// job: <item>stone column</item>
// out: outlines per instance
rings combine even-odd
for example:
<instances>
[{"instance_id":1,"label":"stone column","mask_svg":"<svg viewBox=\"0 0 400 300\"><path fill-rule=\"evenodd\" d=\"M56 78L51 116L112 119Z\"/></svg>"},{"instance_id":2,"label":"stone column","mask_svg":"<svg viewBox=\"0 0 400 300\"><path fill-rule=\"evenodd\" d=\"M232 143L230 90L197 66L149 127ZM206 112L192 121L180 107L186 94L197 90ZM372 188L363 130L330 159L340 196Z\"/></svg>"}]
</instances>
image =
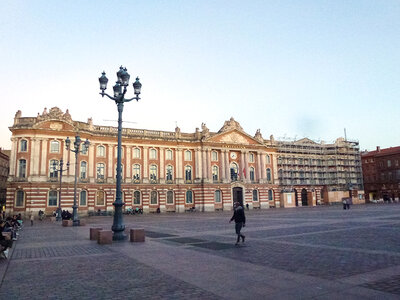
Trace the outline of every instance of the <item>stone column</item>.
<instances>
[{"instance_id":1,"label":"stone column","mask_svg":"<svg viewBox=\"0 0 400 300\"><path fill-rule=\"evenodd\" d=\"M165 168L164 163L165 165L164 158L164 153L165 149L164 148L160 148L159 150L160 156L159 154L160 162L160 167L159 165L160 171L160 183L165 183Z\"/></svg>"},{"instance_id":2,"label":"stone column","mask_svg":"<svg viewBox=\"0 0 400 300\"><path fill-rule=\"evenodd\" d=\"M257 152L257 180L260 182L262 178L261 167L261 156L260 152Z\"/></svg>"},{"instance_id":3,"label":"stone column","mask_svg":"<svg viewBox=\"0 0 400 300\"><path fill-rule=\"evenodd\" d=\"M94 162L96 145L94 145L89 147L88 156L88 177L92 183L93 182L95 181L95 170L97 166L94 165ZM67 158L69 154L70 156L70 153L67 153ZM71 151L67 151L65 152L69 152Z\"/></svg>"},{"instance_id":4,"label":"stone column","mask_svg":"<svg viewBox=\"0 0 400 300\"><path fill-rule=\"evenodd\" d=\"M17 164L16 157L18 150L18 142L17 138L11 138L12 145L11 146L11 152L9 164L9 169L10 167L9 174L11 176L17 176L17 168L18 168Z\"/></svg>"},{"instance_id":5,"label":"stone column","mask_svg":"<svg viewBox=\"0 0 400 300\"><path fill-rule=\"evenodd\" d=\"M195 179L201 179L202 175L202 171L201 169L202 165L201 163L200 152L199 148L198 148L196 149L195 150Z\"/></svg>"},{"instance_id":6,"label":"stone column","mask_svg":"<svg viewBox=\"0 0 400 300\"><path fill-rule=\"evenodd\" d=\"M143 146L143 171L142 169L143 175L143 181L144 183L148 183L148 148L147 146Z\"/></svg>"},{"instance_id":7,"label":"stone column","mask_svg":"<svg viewBox=\"0 0 400 300\"><path fill-rule=\"evenodd\" d=\"M278 173L277 161L277 157L276 154L272 155L271 153L270 157L271 156L272 167L271 174L272 177L271 180L274 184L279 184Z\"/></svg>"},{"instance_id":8,"label":"stone column","mask_svg":"<svg viewBox=\"0 0 400 300\"><path fill-rule=\"evenodd\" d=\"M46 176L47 178L47 163L48 165L47 158L47 149L48 141L45 139L43 139L42 142L41 156L41 160L40 175L42 176Z\"/></svg>"},{"instance_id":9,"label":"stone column","mask_svg":"<svg viewBox=\"0 0 400 300\"><path fill-rule=\"evenodd\" d=\"M249 153L248 151L244 151L244 155L245 155L244 157L246 173L246 181L244 181L248 183L251 182L250 177L249 161L248 160Z\"/></svg>"},{"instance_id":10,"label":"stone column","mask_svg":"<svg viewBox=\"0 0 400 300\"><path fill-rule=\"evenodd\" d=\"M114 147L116 151L117 150L115 146L113 145L108 145L108 155L107 164L106 177L109 178L113 178L116 171L115 169L116 167L113 162L114 160Z\"/></svg>"},{"instance_id":11,"label":"stone column","mask_svg":"<svg viewBox=\"0 0 400 300\"><path fill-rule=\"evenodd\" d=\"M261 152L261 175L262 183L266 182L266 164L265 157L266 159L266 154L267 153Z\"/></svg>"},{"instance_id":12,"label":"stone column","mask_svg":"<svg viewBox=\"0 0 400 300\"><path fill-rule=\"evenodd\" d=\"M230 172L229 157L229 152L227 149L225 152L226 171L226 178L227 182L230 182L231 181Z\"/></svg>"},{"instance_id":13,"label":"stone column","mask_svg":"<svg viewBox=\"0 0 400 300\"><path fill-rule=\"evenodd\" d=\"M207 149L207 158L206 156L207 160L207 167L208 171L207 175L209 180L212 180L212 172L211 157L211 153L210 149Z\"/></svg>"},{"instance_id":14,"label":"stone column","mask_svg":"<svg viewBox=\"0 0 400 300\"><path fill-rule=\"evenodd\" d=\"M131 172L132 168L131 163L131 146L126 146L126 154L125 158L126 164L125 169L126 174L126 178L129 179L131 178Z\"/></svg>"},{"instance_id":15,"label":"stone column","mask_svg":"<svg viewBox=\"0 0 400 300\"><path fill-rule=\"evenodd\" d=\"M177 147L176 154L176 165L177 173L176 171L177 177L177 183L182 183L183 181L183 169L182 171L183 166L183 162L182 149L178 149Z\"/></svg>"},{"instance_id":16,"label":"stone column","mask_svg":"<svg viewBox=\"0 0 400 300\"><path fill-rule=\"evenodd\" d=\"M206 154L206 150L202 150L201 152L202 158L202 166L203 180L205 180L205 182L208 178L207 165Z\"/></svg>"},{"instance_id":17,"label":"stone column","mask_svg":"<svg viewBox=\"0 0 400 300\"><path fill-rule=\"evenodd\" d=\"M221 177L220 179L224 180L222 181L226 180L226 166L224 156L225 150L221 150L220 154L219 155L219 160L221 163Z\"/></svg>"},{"instance_id":18,"label":"stone column","mask_svg":"<svg viewBox=\"0 0 400 300\"><path fill-rule=\"evenodd\" d=\"M245 157L247 157L247 154L245 150L241 150L240 155L240 162L239 169L240 179L244 181L247 181L248 173L248 168L247 168L245 169L245 161ZM246 176L244 176L244 172L243 174L244 168L246 173Z\"/></svg>"},{"instance_id":19,"label":"stone column","mask_svg":"<svg viewBox=\"0 0 400 300\"><path fill-rule=\"evenodd\" d=\"M32 138L31 141L31 145L30 154L31 152L30 161L30 175L33 176L38 175L39 173L39 159L37 159L39 156L39 151L40 143L39 139L35 138Z\"/></svg>"}]
</instances>

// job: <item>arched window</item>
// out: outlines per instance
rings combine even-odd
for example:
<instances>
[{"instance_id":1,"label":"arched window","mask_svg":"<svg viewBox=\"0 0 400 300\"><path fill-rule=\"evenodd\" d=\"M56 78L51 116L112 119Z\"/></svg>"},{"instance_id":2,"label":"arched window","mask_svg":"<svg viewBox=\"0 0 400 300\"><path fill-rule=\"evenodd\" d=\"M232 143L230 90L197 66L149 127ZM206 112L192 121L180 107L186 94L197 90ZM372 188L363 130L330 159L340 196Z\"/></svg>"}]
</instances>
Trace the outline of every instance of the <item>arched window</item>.
<instances>
[{"instance_id":1,"label":"arched window","mask_svg":"<svg viewBox=\"0 0 400 300\"><path fill-rule=\"evenodd\" d=\"M133 151L133 158L140 158L140 149L138 148L134 148Z\"/></svg>"},{"instance_id":2,"label":"arched window","mask_svg":"<svg viewBox=\"0 0 400 300\"><path fill-rule=\"evenodd\" d=\"M168 150L170 149L166 150L166 160L172 160L173 158L173 154L172 150Z\"/></svg>"},{"instance_id":3,"label":"arched window","mask_svg":"<svg viewBox=\"0 0 400 300\"><path fill-rule=\"evenodd\" d=\"M155 149L150 149L150 159L157 159L157 150Z\"/></svg>"},{"instance_id":4,"label":"arched window","mask_svg":"<svg viewBox=\"0 0 400 300\"><path fill-rule=\"evenodd\" d=\"M187 150L185 152L185 161L191 161L192 160L192 156L191 151Z\"/></svg>"},{"instance_id":5,"label":"arched window","mask_svg":"<svg viewBox=\"0 0 400 300\"><path fill-rule=\"evenodd\" d=\"M174 195L173 191L169 190L168 192L167 190L167 204L173 204L174 202Z\"/></svg>"},{"instance_id":6,"label":"arched window","mask_svg":"<svg viewBox=\"0 0 400 300\"><path fill-rule=\"evenodd\" d=\"M85 144L86 143L82 143L80 147L80 150L83 155L86 155L88 150L88 149Z\"/></svg>"},{"instance_id":7,"label":"arched window","mask_svg":"<svg viewBox=\"0 0 400 300\"><path fill-rule=\"evenodd\" d=\"M80 193L80 206L86 206L87 204L87 192L86 190L82 190Z\"/></svg>"},{"instance_id":8,"label":"arched window","mask_svg":"<svg viewBox=\"0 0 400 300\"><path fill-rule=\"evenodd\" d=\"M266 163L269 164L271 163L271 160L270 155L267 154L266 157Z\"/></svg>"},{"instance_id":9,"label":"arched window","mask_svg":"<svg viewBox=\"0 0 400 300\"><path fill-rule=\"evenodd\" d=\"M18 174L20 178L26 178L26 160L24 159L20 159L19 162Z\"/></svg>"},{"instance_id":10,"label":"arched window","mask_svg":"<svg viewBox=\"0 0 400 300\"><path fill-rule=\"evenodd\" d=\"M214 201L217 203L221 203L221 192L220 190L216 190L214 194Z\"/></svg>"},{"instance_id":11,"label":"arched window","mask_svg":"<svg viewBox=\"0 0 400 300\"><path fill-rule=\"evenodd\" d=\"M192 167L190 166L185 166L185 180L187 181L191 181L192 179Z\"/></svg>"},{"instance_id":12,"label":"arched window","mask_svg":"<svg viewBox=\"0 0 400 300\"><path fill-rule=\"evenodd\" d=\"M133 166L133 170L132 174L133 178L132 177L133 181L133 182L137 183L140 182L141 175L140 172L140 165L138 164L134 164Z\"/></svg>"},{"instance_id":13,"label":"arched window","mask_svg":"<svg viewBox=\"0 0 400 300\"><path fill-rule=\"evenodd\" d=\"M50 152L53 153L59 153L60 145L61 144L57 141L53 140L52 142L51 140L50 147Z\"/></svg>"},{"instance_id":14,"label":"arched window","mask_svg":"<svg viewBox=\"0 0 400 300\"><path fill-rule=\"evenodd\" d=\"M252 193L252 200L255 202L259 201L258 200L258 192L255 188Z\"/></svg>"},{"instance_id":15,"label":"arched window","mask_svg":"<svg viewBox=\"0 0 400 300\"><path fill-rule=\"evenodd\" d=\"M154 204L153 205L158 203L158 195L157 191L151 191L150 204Z\"/></svg>"},{"instance_id":16,"label":"arched window","mask_svg":"<svg viewBox=\"0 0 400 300\"><path fill-rule=\"evenodd\" d=\"M278 157L278 164L282 164L282 157Z\"/></svg>"},{"instance_id":17,"label":"arched window","mask_svg":"<svg viewBox=\"0 0 400 300\"><path fill-rule=\"evenodd\" d=\"M237 181L238 179L238 167L236 163L231 163L230 167L231 179L233 181Z\"/></svg>"},{"instance_id":18,"label":"arched window","mask_svg":"<svg viewBox=\"0 0 400 300\"><path fill-rule=\"evenodd\" d=\"M20 178L26 178L26 160L24 159L20 159L19 162L18 174Z\"/></svg>"},{"instance_id":19,"label":"arched window","mask_svg":"<svg viewBox=\"0 0 400 300\"><path fill-rule=\"evenodd\" d=\"M252 167L250 167L250 173L249 171L250 180L253 181L255 180L255 169Z\"/></svg>"},{"instance_id":20,"label":"arched window","mask_svg":"<svg viewBox=\"0 0 400 300\"><path fill-rule=\"evenodd\" d=\"M118 156L118 146L117 146L113 149L115 149L114 154L115 152L115 158L119 157ZM124 147L121 147L121 158L125 157L124 156Z\"/></svg>"},{"instance_id":21,"label":"arched window","mask_svg":"<svg viewBox=\"0 0 400 300\"><path fill-rule=\"evenodd\" d=\"M27 152L27 140L24 140L24 139L20 141L20 152Z\"/></svg>"},{"instance_id":22,"label":"arched window","mask_svg":"<svg viewBox=\"0 0 400 300\"><path fill-rule=\"evenodd\" d=\"M151 165L150 168L150 182L153 183L157 183L158 174L157 173L157 166L155 165Z\"/></svg>"},{"instance_id":23,"label":"arched window","mask_svg":"<svg viewBox=\"0 0 400 300\"><path fill-rule=\"evenodd\" d=\"M193 194L191 190L187 190L189 191L186 191L186 204L193 204Z\"/></svg>"},{"instance_id":24,"label":"arched window","mask_svg":"<svg viewBox=\"0 0 400 300\"><path fill-rule=\"evenodd\" d=\"M97 148L97 156L100 157L105 157L105 147L101 145L100 144Z\"/></svg>"},{"instance_id":25,"label":"arched window","mask_svg":"<svg viewBox=\"0 0 400 300\"><path fill-rule=\"evenodd\" d=\"M103 163L98 163L97 166L97 176L96 174L97 179L104 179L105 177L105 164Z\"/></svg>"},{"instance_id":26,"label":"arched window","mask_svg":"<svg viewBox=\"0 0 400 300\"><path fill-rule=\"evenodd\" d=\"M57 168L59 164L59 161L54 159L53 159L49 161L49 177L52 178L56 178L58 177L58 173Z\"/></svg>"},{"instance_id":27,"label":"arched window","mask_svg":"<svg viewBox=\"0 0 400 300\"><path fill-rule=\"evenodd\" d=\"M81 161L80 168L80 179L86 179L87 175L87 165L86 161Z\"/></svg>"},{"instance_id":28,"label":"arched window","mask_svg":"<svg viewBox=\"0 0 400 300\"><path fill-rule=\"evenodd\" d=\"M218 181L219 177L219 170L218 166L213 166L212 170L212 174L213 180L214 182Z\"/></svg>"},{"instance_id":29,"label":"arched window","mask_svg":"<svg viewBox=\"0 0 400 300\"><path fill-rule=\"evenodd\" d=\"M270 182L272 178L271 175L271 170L272 169L268 168L266 170L267 181Z\"/></svg>"},{"instance_id":30,"label":"arched window","mask_svg":"<svg viewBox=\"0 0 400 300\"><path fill-rule=\"evenodd\" d=\"M105 195L104 191L97 191L96 196L96 206L104 206L105 204Z\"/></svg>"},{"instance_id":31,"label":"arched window","mask_svg":"<svg viewBox=\"0 0 400 300\"><path fill-rule=\"evenodd\" d=\"M55 190L50 190L48 196L48 206L57 206L58 202L58 192Z\"/></svg>"},{"instance_id":32,"label":"arched window","mask_svg":"<svg viewBox=\"0 0 400 300\"><path fill-rule=\"evenodd\" d=\"M140 191L134 191L133 204L136 205L140 205L141 203L141 195Z\"/></svg>"},{"instance_id":33,"label":"arched window","mask_svg":"<svg viewBox=\"0 0 400 300\"><path fill-rule=\"evenodd\" d=\"M272 190L268 190L268 200L273 200L273 191Z\"/></svg>"},{"instance_id":34,"label":"arched window","mask_svg":"<svg viewBox=\"0 0 400 300\"><path fill-rule=\"evenodd\" d=\"M166 181L168 182L172 182L173 178L173 166L171 165L167 165L166 170Z\"/></svg>"},{"instance_id":35,"label":"arched window","mask_svg":"<svg viewBox=\"0 0 400 300\"><path fill-rule=\"evenodd\" d=\"M15 207L24 207L25 205L25 192L23 190L19 190L16 192L16 196Z\"/></svg>"},{"instance_id":36,"label":"arched window","mask_svg":"<svg viewBox=\"0 0 400 300\"><path fill-rule=\"evenodd\" d=\"M216 151L212 151L211 156L212 161L218 161L218 152Z\"/></svg>"}]
</instances>

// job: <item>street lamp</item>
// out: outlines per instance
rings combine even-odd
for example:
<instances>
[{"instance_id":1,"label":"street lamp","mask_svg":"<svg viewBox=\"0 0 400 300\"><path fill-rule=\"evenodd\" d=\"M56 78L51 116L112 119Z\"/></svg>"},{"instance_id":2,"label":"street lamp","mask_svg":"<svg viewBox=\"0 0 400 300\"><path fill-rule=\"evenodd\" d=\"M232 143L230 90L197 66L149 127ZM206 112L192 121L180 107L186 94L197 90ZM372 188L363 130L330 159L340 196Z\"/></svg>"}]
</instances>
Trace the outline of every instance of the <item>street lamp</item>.
<instances>
[{"instance_id":1,"label":"street lamp","mask_svg":"<svg viewBox=\"0 0 400 300\"><path fill-rule=\"evenodd\" d=\"M140 100L139 95L141 92L142 85L139 81L138 76L133 84L135 97L128 99L125 98L125 96L129 82L130 75L128 74L127 69L121 66L117 74L118 79L116 83L113 87L114 97L111 96L105 93L107 86L108 79L106 78L104 70L99 80L101 93L102 97L106 96L117 103L118 113L118 139L117 162L116 189L116 198L114 204L114 218L112 227L113 233L113 240L123 240L128 237L124 234L125 226L123 223L122 207L125 203L122 202L121 182L122 165L121 167L121 150L122 128L122 115L124 103L134 100Z\"/></svg>"},{"instance_id":2,"label":"street lamp","mask_svg":"<svg viewBox=\"0 0 400 300\"><path fill-rule=\"evenodd\" d=\"M60 162L59 168L57 168L57 163L55 160L53 163L53 171L61 173L60 174L60 183L59 196L58 207L56 213L56 220L59 221L62 219L61 212L62 212L61 207L61 198L62 180L62 176L63 172L69 170L69 162L67 162L66 166L68 167L65 169L63 169L63 159L61 159Z\"/></svg>"},{"instance_id":3,"label":"street lamp","mask_svg":"<svg viewBox=\"0 0 400 300\"><path fill-rule=\"evenodd\" d=\"M71 151L71 152L75 153L75 168L74 189L74 194L73 215L73 226L79 226L80 224L77 211L78 206L77 203L77 186L78 164L78 154L81 152L85 152L88 150L90 143L88 139L84 142L84 150L80 150L80 146L83 142L80 137L78 133L75 137L74 148L70 149L71 141L68 136L65 141L66 145L66 149Z\"/></svg>"}]
</instances>

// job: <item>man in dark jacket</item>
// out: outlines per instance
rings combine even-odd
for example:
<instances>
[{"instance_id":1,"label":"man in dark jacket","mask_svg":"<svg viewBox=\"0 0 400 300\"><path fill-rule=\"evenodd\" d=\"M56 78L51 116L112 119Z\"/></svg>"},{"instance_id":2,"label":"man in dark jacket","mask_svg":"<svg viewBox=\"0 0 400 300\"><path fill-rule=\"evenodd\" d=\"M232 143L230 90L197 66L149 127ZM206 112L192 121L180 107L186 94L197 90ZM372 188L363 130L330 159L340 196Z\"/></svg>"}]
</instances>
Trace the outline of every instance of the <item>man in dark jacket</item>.
<instances>
[{"instance_id":1,"label":"man in dark jacket","mask_svg":"<svg viewBox=\"0 0 400 300\"><path fill-rule=\"evenodd\" d=\"M230 224L234 219L235 223L235 228L237 236L237 241L235 245L238 245L240 241L240 238L242 238L242 242L244 243L245 237L241 232L242 227L245 227L245 224L246 220L243 207L237 202L235 202L234 205L234 213L232 217L229 222Z\"/></svg>"}]
</instances>

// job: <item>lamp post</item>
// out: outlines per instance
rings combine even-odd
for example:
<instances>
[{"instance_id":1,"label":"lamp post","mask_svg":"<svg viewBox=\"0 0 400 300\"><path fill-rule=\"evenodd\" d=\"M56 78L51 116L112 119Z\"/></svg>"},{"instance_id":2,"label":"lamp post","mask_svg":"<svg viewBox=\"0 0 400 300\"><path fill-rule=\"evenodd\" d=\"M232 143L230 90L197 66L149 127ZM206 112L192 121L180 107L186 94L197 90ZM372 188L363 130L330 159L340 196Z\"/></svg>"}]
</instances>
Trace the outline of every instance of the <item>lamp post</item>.
<instances>
[{"instance_id":1,"label":"lamp post","mask_svg":"<svg viewBox=\"0 0 400 300\"><path fill-rule=\"evenodd\" d=\"M106 96L117 103L118 115L118 139L117 162L116 189L116 198L114 204L114 216L112 228L113 232L113 240L123 240L128 237L124 234L125 227L123 220L122 207L125 203L122 202L121 179L122 168L121 165L121 150L122 128L122 115L124 104L125 102L129 102L133 100L140 101L139 95L141 92L141 87L142 85L139 81L138 76L133 84L135 97L128 99L124 98L126 94L130 76L127 71L127 69L121 66L117 74L118 79L116 83L113 87L114 97L111 96L105 93L108 81L104 71L99 79L101 93L102 97Z\"/></svg>"},{"instance_id":2,"label":"lamp post","mask_svg":"<svg viewBox=\"0 0 400 300\"><path fill-rule=\"evenodd\" d=\"M84 142L85 151L81 151L80 148L81 143L83 143L78 133L75 137L74 145L74 149L70 149L71 141L68 136L66 140L65 141L66 145L66 149L71 151L71 152L75 153L75 168L74 189L74 194L73 215L73 226L79 226L80 224L77 211L78 206L77 203L77 187L78 165L78 154L81 152L86 152L89 147L90 143L88 139Z\"/></svg>"},{"instance_id":3,"label":"lamp post","mask_svg":"<svg viewBox=\"0 0 400 300\"><path fill-rule=\"evenodd\" d=\"M63 169L63 159L61 159L60 162L59 168L57 168L57 164L55 160L53 163L53 170L60 173L60 183L59 196L58 207L56 213L56 220L59 221L62 219L61 212L62 212L61 205L61 197L62 191L61 193L62 185L62 175L64 171L69 170L69 162L67 162L66 166L68 167L65 169Z\"/></svg>"}]
</instances>

